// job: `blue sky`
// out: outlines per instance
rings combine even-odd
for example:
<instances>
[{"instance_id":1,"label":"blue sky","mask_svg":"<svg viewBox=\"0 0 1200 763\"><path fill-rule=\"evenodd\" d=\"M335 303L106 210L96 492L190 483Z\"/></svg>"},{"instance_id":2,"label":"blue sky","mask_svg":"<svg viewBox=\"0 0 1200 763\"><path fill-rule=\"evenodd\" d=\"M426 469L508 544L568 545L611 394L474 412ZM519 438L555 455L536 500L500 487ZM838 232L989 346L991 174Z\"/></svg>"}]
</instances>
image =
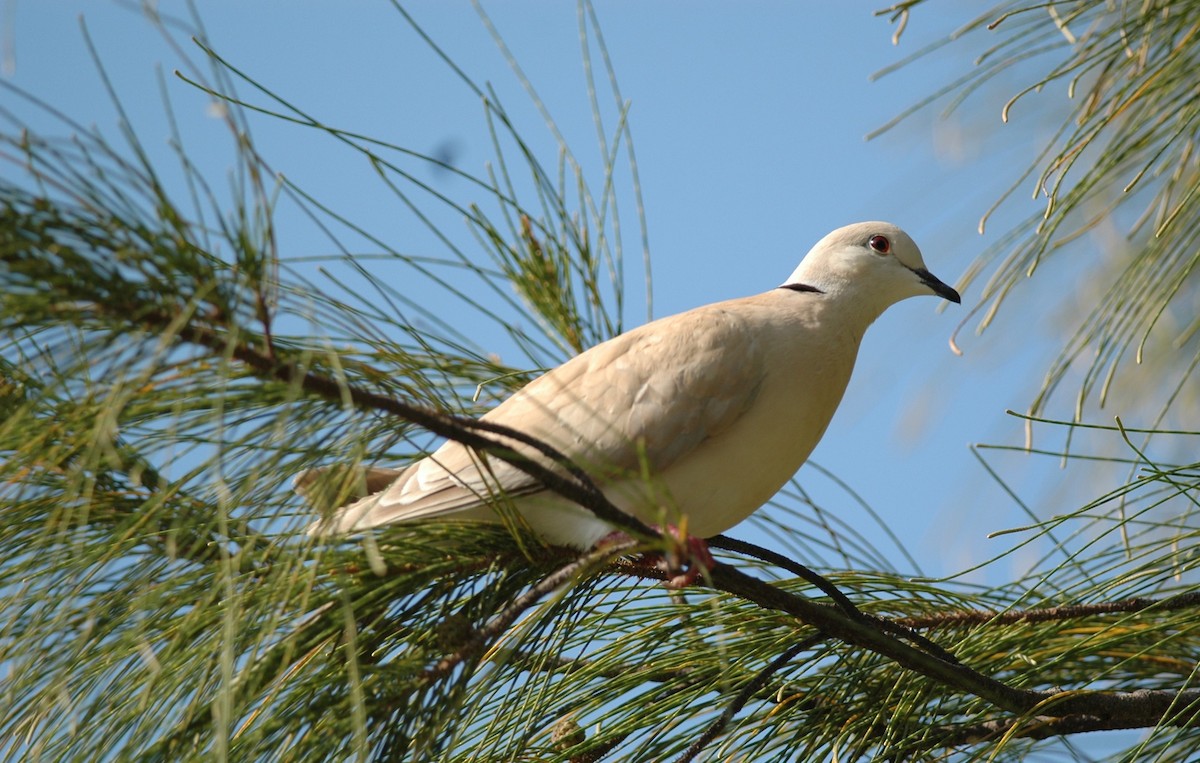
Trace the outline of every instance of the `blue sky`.
<instances>
[{"instance_id":1,"label":"blue sky","mask_svg":"<svg viewBox=\"0 0 1200 763\"><path fill-rule=\"evenodd\" d=\"M875 141L863 137L968 67L978 48L959 46L872 83L869 76L969 19L981 6L969 3L918 9L899 47L892 46L892 25L872 15L876 2L738 4L647 2L602 2L597 12L629 112L648 222L656 316L773 287L789 274L809 246L834 227L864 219L884 219L903 225L922 246L929 269L952 284L993 239L976 234L978 217L1034 151L1046 128L1036 111L1018 108L1001 142L987 136L999 120L1001 101L977 98L949 120L927 110ZM851 484L900 535L928 574L951 573L1003 548L984 533L1028 522L971 456L970 442L1021 442L1021 423L1004 415L1005 408L1025 409L1056 346L1050 328L1057 307L1020 294L982 339L963 332L964 357L953 356L946 339L977 300L978 286L964 291L964 305L938 313L936 299L912 299L890 310L867 335L847 398L813 459ZM270 3L204 3L202 18L215 48L232 63L328 122L424 152L451 147L458 167L479 174L493 155L479 103L428 50L387 3ZM172 164L155 67L160 66L192 158L218 180L231 162L228 137L205 97L169 73L187 67L138 14L111 3L63 1L12 3L3 22L6 77L78 119L115 135L116 117L83 44L77 16L83 11L94 42L144 142ZM483 4L588 173L600 166L583 73L575 5L545 1ZM356 217L401 250L419 252L432 245L355 157L313 132L262 119L254 121L255 137L272 166ZM555 162L555 144L476 14L467 2L443 0L409 5L410 13L465 71L492 85L546 165ZM288 256L330 252L298 216L280 213L281 243ZM1054 469L1008 456L1001 471L1019 486L1041 486ZM638 249L633 202L622 175L622 215L633 272ZM471 198L463 182L420 168L423 180L454 196ZM512 352L488 327L460 327L502 356ZM990 227L995 232L1038 207L1020 199ZM185 54L200 62L204 54L181 38ZM630 308L627 326L644 321L644 311ZM161 3L162 12L179 12L178 3ZM29 111L30 124L50 126Z\"/></svg>"}]
</instances>

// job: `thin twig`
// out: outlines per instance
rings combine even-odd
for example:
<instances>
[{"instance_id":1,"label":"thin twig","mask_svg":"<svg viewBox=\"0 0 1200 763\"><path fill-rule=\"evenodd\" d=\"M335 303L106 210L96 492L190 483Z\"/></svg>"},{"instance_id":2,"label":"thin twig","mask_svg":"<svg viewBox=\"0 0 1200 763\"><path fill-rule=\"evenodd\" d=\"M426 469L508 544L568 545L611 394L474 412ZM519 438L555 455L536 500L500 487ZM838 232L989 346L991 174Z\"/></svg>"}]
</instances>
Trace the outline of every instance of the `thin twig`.
<instances>
[{"instance_id":1,"label":"thin twig","mask_svg":"<svg viewBox=\"0 0 1200 763\"><path fill-rule=\"evenodd\" d=\"M1117 715L1108 717L1080 714L1063 717L1042 716L998 719L960 727L940 727L933 729L919 744L906 746L904 751L940 749L978 744L1002 738L1045 739L1054 736L1091 732L1143 728L1159 724L1178 726L1200 726L1200 715L1196 706L1200 699L1200 690L1190 690L1176 694L1176 717L1147 718L1135 715Z\"/></svg>"},{"instance_id":2,"label":"thin twig","mask_svg":"<svg viewBox=\"0 0 1200 763\"><path fill-rule=\"evenodd\" d=\"M904 623L883 618L863 612L829 580L802 564L779 553L751 543L720 535L707 540L711 546L744 554L775 565L793 573L825 593L849 616L875 625L884 631L913 642L932 654L947 662L959 663L958 658L941 646L915 631Z\"/></svg>"},{"instance_id":3,"label":"thin twig","mask_svg":"<svg viewBox=\"0 0 1200 763\"><path fill-rule=\"evenodd\" d=\"M486 421L444 413L373 392L311 370L305 370L295 363L279 361L210 327L188 323L177 331L182 339L219 353L227 352L260 373L287 383L298 384L305 390L330 399L341 400L346 395L360 408L387 412L436 434L498 457L539 481L547 488L574 501L605 521L644 537L658 535L653 529L614 506L585 472L565 455L549 445L518 430ZM574 481L516 451L510 446L479 435L479 431L508 438L533 448L569 473ZM144 316L143 320L155 317L167 326L167 316Z\"/></svg>"},{"instance_id":4,"label":"thin twig","mask_svg":"<svg viewBox=\"0 0 1200 763\"><path fill-rule=\"evenodd\" d=\"M522 614L537 603L543 597L590 568L604 564L613 557L636 546L638 541L632 540L614 543L592 550L546 576L524 593L517 597L497 615L475 634L466 645L421 674L421 679L428 681L436 680L448 674L459 664L483 651Z\"/></svg>"},{"instance_id":5,"label":"thin twig","mask_svg":"<svg viewBox=\"0 0 1200 763\"><path fill-rule=\"evenodd\" d=\"M682 755L677 759L677 763L689 763L724 730L733 718L766 684L768 680L798 654L825 640L825 636L818 633L801 640L784 651L749 681L733 699L722 713Z\"/></svg>"},{"instance_id":6,"label":"thin twig","mask_svg":"<svg viewBox=\"0 0 1200 763\"><path fill-rule=\"evenodd\" d=\"M942 627L959 627L989 624L1006 625L1020 622L1031 623L1057 621L1114 614L1132 614L1151 609L1162 612L1200 607L1200 592L1190 592L1160 599L1142 597L1112 602L1101 602L1093 604L1071 605L1024 610L1016 609L1000 611L984 610L963 610L916 617L901 618L894 622L909 628L925 630Z\"/></svg>"}]
</instances>

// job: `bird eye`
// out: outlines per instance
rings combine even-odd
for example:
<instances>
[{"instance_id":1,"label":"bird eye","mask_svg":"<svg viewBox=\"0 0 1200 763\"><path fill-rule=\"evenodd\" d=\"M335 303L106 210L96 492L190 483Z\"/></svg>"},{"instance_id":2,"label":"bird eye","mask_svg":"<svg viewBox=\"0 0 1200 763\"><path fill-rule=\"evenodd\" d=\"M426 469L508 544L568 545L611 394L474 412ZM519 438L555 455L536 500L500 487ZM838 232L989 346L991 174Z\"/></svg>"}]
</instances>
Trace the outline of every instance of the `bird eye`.
<instances>
[{"instance_id":1,"label":"bird eye","mask_svg":"<svg viewBox=\"0 0 1200 763\"><path fill-rule=\"evenodd\" d=\"M872 250L880 254L888 254L891 250L891 243L887 237L880 235L874 235L869 240L869 245Z\"/></svg>"}]
</instances>

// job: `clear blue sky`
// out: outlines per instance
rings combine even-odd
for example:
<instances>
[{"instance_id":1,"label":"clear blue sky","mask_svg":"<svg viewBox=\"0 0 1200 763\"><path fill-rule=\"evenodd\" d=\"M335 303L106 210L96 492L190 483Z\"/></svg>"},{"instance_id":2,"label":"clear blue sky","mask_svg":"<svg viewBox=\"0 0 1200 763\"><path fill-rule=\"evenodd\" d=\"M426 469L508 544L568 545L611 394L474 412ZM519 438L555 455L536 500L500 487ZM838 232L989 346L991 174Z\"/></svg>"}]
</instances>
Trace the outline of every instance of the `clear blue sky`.
<instances>
[{"instance_id":1,"label":"clear blue sky","mask_svg":"<svg viewBox=\"0 0 1200 763\"><path fill-rule=\"evenodd\" d=\"M942 4L917 11L899 48L892 45L890 23L871 14L878 2L738 3L622 2L602 2L598 15L629 111L646 207L658 315L771 288L782 280L812 243L834 227L865 218L902 224L922 246L930 269L952 284L991 240L976 235L976 220L1033 149L1042 129L1035 116L1008 128L1009 141L983 149L970 141L998 122L1000 103L978 99L948 122L927 111L876 141L863 136L970 65L970 46L871 83L869 76L966 20L977 4ZM1002 548L983 534L1027 521L973 459L967 444L982 441L1020 442L1021 428L1003 409L1024 409L1055 346L1041 331L1037 302L1014 303L983 339L964 332L965 357L952 356L946 340L977 299L977 287L964 292L964 305L936 314L937 299L913 299L890 310L868 334L847 398L813 459L846 480L895 528L928 573L950 573ZM202 3L203 20L216 49L233 63L328 122L421 151L453 146L456 165L477 174L493 156L479 105L385 2L306 3ZM115 135L115 115L82 43L77 14L84 12L97 48L144 141L171 164L154 66L161 65L192 158L218 181L232 160L224 127L207 113L208 100L169 73L186 65L137 14L109 3L60 1L8 3L2 22L6 77L78 119ZM586 168L600 166L580 60L577 12L572 2L485 2L485 7ZM256 119L254 133L273 166L347 211L402 250L416 253L433 244L410 226L361 163L327 139L287 125ZM413 2L410 13L471 77L492 83L545 163L553 167L555 146L468 2ZM330 251L299 219L281 216L281 241L289 257ZM1046 472L1009 458L1006 477L1039 485ZM459 197L469 190L461 181L428 172L424 179ZM636 226L631 197L622 189L622 218L629 232ZM1032 202L1018 203L1010 220L1033 211ZM183 38L185 52L199 62L204 56ZM645 317L633 308L625 318L633 325ZM635 258L639 242L632 234L626 242ZM494 341L480 328L481 345Z\"/></svg>"}]
</instances>

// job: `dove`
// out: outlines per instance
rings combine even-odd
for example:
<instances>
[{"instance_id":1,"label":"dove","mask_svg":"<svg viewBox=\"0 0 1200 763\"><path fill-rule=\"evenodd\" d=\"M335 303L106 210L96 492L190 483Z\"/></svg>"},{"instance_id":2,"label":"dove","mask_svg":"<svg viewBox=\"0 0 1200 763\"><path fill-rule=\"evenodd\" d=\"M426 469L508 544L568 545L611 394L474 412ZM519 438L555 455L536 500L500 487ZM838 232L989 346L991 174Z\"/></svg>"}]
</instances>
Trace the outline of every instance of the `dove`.
<instances>
[{"instance_id":1,"label":"dove","mask_svg":"<svg viewBox=\"0 0 1200 763\"><path fill-rule=\"evenodd\" d=\"M686 534L700 540L727 531L768 501L802 466L826 430L847 388L865 330L892 304L912 296L934 295L959 304L960 294L930 273L915 242L901 229L886 222L862 222L836 229L816 243L783 285L757 295L715 303L656 320L594 346L527 384L481 418L512 428L554 447L585 471L615 506L651 525L686 528ZM614 533L614 528L577 504L550 491L517 467L449 440L429 455L401 469L373 468L356 471L360 496L312 525L310 533L321 535L355 533L398 522L472 520L496 521L510 509L547 543L589 549ZM330 473L328 466L300 474L295 489L306 496ZM519 452L550 467L559 468L527 446L497 436Z\"/></svg>"}]
</instances>

